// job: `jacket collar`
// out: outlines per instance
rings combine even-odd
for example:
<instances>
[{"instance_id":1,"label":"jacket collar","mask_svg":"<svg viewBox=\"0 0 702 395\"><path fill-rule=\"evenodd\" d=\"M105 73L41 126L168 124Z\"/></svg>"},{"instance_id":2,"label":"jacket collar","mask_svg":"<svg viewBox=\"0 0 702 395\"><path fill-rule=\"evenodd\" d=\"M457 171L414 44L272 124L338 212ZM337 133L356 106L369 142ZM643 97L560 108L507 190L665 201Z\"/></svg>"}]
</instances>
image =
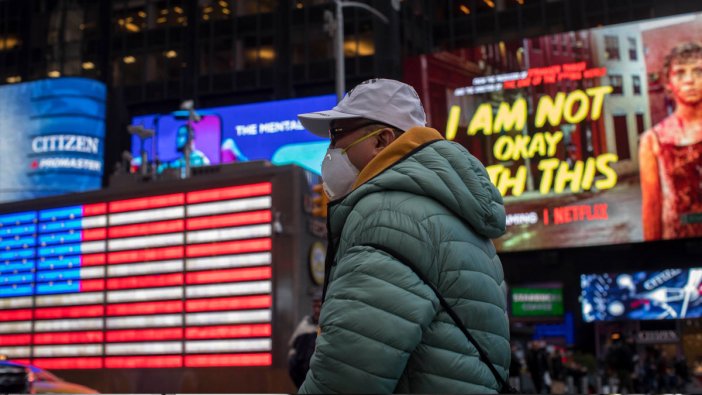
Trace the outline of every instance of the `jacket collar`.
<instances>
[{"instance_id":1,"label":"jacket collar","mask_svg":"<svg viewBox=\"0 0 702 395\"><path fill-rule=\"evenodd\" d=\"M393 142L368 163L364 169L359 174L354 184L353 190L376 176L403 158L409 153L421 146L430 142L444 139L442 135L435 129L424 127L415 127L403 133Z\"/></svg>"}]
</instances>

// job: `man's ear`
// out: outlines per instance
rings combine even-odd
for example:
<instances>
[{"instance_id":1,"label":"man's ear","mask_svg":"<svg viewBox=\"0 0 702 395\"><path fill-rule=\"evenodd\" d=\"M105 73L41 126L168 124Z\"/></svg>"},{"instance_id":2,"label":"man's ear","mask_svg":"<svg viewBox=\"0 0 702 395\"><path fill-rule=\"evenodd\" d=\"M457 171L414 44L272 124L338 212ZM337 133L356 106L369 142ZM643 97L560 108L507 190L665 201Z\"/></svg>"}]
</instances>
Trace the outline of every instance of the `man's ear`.
<instances>
[{"instance_id":1,"label":"man's ear","mask_svg":"<svg viewBox=\"0 0 702 395\"><path fill-rule=\"evenodd\" d=\"M375 149L382 150L395 140L395 134L391 128L386 128L381 132L379 133Z\"/></svg>"}]
</instances>

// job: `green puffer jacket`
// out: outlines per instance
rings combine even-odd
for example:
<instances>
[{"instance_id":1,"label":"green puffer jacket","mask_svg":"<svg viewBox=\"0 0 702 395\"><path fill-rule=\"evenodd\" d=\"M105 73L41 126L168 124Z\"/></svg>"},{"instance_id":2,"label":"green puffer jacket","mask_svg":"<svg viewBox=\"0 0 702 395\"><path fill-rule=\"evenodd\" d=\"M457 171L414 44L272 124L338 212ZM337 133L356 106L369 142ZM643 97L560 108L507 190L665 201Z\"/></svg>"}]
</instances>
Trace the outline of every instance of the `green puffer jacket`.
<instances>
[{"instance_id":1,"label":"green puffer jacket","mask_svg":"<svg viewBox=\"0 0 702 395\"><path fill-rule=\"evenodd\" d=\"M495 393L500 387L487 366L480 361L476 350L441 307L435 294L402 260L407 259L435 285L488 355L502 376L506 378L510 357L509 331L502 266L490 239L503 235L505 227L505 214L501 196L491 183L482 164L458 144L444 140L437 131L427 128L414 128L405 133L373 159L360 175L353 193L329 206L329 226L330 240L327 275L328 283L320 320L321 329L309 371L299 393ZM397 252L400 258L384 251Z\"/></svg>"}]
</instances>

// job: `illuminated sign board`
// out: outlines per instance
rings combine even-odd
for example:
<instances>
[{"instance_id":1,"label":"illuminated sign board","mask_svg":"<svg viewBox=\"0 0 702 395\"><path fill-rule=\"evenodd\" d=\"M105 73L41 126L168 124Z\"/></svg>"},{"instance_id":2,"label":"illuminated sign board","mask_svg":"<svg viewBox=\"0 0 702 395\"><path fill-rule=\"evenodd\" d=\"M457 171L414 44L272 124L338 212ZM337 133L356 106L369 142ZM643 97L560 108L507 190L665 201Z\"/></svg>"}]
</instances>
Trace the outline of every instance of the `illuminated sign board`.
<instances>
[{"instance_id":1,"label":"illuminated sign board","mask_svg":"<svg viewBox=\"0 0 702 395\"><path fill-rule=\"evenodd\" d=\"M322 139L305 130L297 118L297 114L329 109L335 106L337 98L333 95L203 109L198 110L201 120L192 124L194 140L192 150L191 165L198 166L258 160L267 160L277 165L296 164L317 174L321 174L321 162L328 146L328 139ZM144 148L150 161L155 154L161 163L159 170L182 167L184 163L183 152L187 137L187 114L183 117L171 114L138 116L131 122L156 131L156 144L152 146L151 139L146 141ZM140 164L140 151L141 147L138 137L134 136L132 141L133 167Z\"/></svg>"},{"instance_id":2,"label":"illuminated sign board","mask_svg":"<svg viewBox=\"0 0 702 395\"><path fill-rule=\"evenodd\" d=\"M272 364L272 267L271 182L264 182L211 189L0 215L0 353L12 359L50 369L165 368L226 366L268 366Z\"/></svg>"},{"instance_id":3,"label":"illuminated sign board","mask_svg":"<svg viewBox=\"0 0 702 395\"><path fill-rule=\"evenodd\" d=\"M583 319L587 322L621 320L653 320L698 318L702 317L702 300L700 296L702 289L702 267L691 269L668 269L650 272L595 274L581 274L581 300Z\"/></svg>"},{"instance_id":4,"label":"illuminated sign board","mask_svg":"<svg viewBox=\"0 0 702 395\"><path fill-rule=\"evenodd\" d=\"M495 242L499 251L572 247L694 237L702 237L702 196L699 186L702 181L702 134L690 125L700 116L697 104L702 98L697 91L681 88L678 75L701 69L699 32L702 28L702 14L685 15L499 43L420 56L407 60L405 67L406 81L416 87L428 111L429 124L441 130L447 139L460 143L485 164L489 176L505 199L507 214L507 234Z\"/></svg>"},{"instance_id":5,"label":"illuminated sign board","mask_svg":"<svg viewBox=\"0 0 702 395\"><path fill-rule=\"evenodd\" d=\"M0 202L29 199L100 188L102 179L105 126L104 122L106 89L101 82L80 78L59 78L4 86L0 87L0 139L3 143L0 149Z\"/></svg>"},{"instance_id":6,"label":"illuminated sign board","mask_svg":"<svg viewBox=\"0 0 702 395\"><path fill-rule=\"evenodd\" d=\"M514 288L511 292L511 309L513 317L539 317L562 316L564 312L563 303L563 296L562 289L558 288Z\"/></svg>"}]
</instances>

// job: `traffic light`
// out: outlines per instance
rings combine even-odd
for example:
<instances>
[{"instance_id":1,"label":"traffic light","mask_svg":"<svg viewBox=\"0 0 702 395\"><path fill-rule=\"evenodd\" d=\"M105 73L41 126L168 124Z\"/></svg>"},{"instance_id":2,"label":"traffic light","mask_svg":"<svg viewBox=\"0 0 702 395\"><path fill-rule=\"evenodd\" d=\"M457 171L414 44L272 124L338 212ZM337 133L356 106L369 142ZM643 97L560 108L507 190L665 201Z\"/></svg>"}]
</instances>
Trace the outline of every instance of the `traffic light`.
<instances>
[{"instance_id":1,"label":"traffic light","mask_svg":"<svg viewBox=\"0 0 702 395\"><path fill-rule=\"evenodd\" d=\"M314 194L312 201L312 215L317 217L327 218L327 212L328 198L325 192L324 192L322 184L315 184L312 189Z\"/></svg>"}]
</instances>

